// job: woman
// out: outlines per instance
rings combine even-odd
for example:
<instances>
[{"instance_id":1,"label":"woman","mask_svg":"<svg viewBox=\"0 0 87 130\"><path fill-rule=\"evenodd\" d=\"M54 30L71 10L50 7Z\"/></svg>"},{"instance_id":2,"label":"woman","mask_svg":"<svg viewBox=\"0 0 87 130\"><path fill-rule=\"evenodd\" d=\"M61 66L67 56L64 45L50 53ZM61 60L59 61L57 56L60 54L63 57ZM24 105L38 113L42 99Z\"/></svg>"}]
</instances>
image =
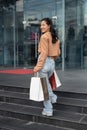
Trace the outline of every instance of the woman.
<instances>
[{"instance_id":1,"label":"woman","mask_svg":"<svg viewBox=\"0 0 87 130\"><path fill-rule=\"evenodd\" d=\"M49 78L52 74L55 68L55 62L56 58L60 55L60 42L56 33L55 28L54 30L53 25L51 19L47 18L43 18L41 21L40 29L41 29L42 34L40 38L40 41L38 47L38 52L39 54L38 61L35 67L34 68L34 73L38 72L39 76L42 77L46 77L48 88L49 96L49 100L43 102L44 108L42 112L42 115L48 116L52 116L53 114L53 108L52 103L56 103L57 99L57 97L53 92L51 86L49 82Z\"/></svg>"}]
</instances>

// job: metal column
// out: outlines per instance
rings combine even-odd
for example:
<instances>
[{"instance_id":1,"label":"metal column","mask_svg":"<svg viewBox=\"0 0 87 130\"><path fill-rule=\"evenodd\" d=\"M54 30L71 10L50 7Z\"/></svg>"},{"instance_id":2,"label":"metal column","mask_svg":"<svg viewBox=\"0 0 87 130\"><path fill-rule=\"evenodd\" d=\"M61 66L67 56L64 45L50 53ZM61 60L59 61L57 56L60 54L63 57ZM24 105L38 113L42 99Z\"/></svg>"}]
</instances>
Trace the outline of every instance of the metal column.
<instances>
[{"instance_id":1,"label":"metal column","mask_svg":"<svg viewBox=\"0 0 87 130\"><path fill-rule=\"evenodd\" d=\"M62 23L63 21L62 26L63 24L62 31L62 71L64 71L65 65L65 48L64 50L65 46L65 0L62 0L62 15L63 19Z\"/></svg>"},{"instance_id":2,"label":"metal column","mask_svg":"<svg viewBox=\"0 0 87 130\"><path fill-rule=\"evenodd\" d=\"M16 66L16 40L15 37L16 39L15 31L15 27L16 21L15 17L16 13L16 6L14 4L13 9L13 20L14 24L13 29L13 36L14 48L14 69Z\"/></svg>"}]
</instances>

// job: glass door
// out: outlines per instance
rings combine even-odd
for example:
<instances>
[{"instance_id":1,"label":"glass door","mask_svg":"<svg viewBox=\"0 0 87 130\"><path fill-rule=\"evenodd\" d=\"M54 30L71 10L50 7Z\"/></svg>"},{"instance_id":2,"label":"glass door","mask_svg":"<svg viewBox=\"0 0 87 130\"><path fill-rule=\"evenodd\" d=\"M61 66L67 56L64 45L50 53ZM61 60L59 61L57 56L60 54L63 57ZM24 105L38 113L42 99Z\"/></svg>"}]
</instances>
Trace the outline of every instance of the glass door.
<instances>
[{"instance_id":1,"label":"glass door","mask_svg":"<svg viewBox=\"0 0 87 130\"><path fill-rule=\"evenodd\" d=\"M14 43L13 45L14 39L14 34L13 30L14 26L13 21L14 20L13 17L13 11L14 7L12 6L8 6L10 7L3 7L3 24L2 22L3 30L3 51L4 49L3 53L4 51L3 56L3 62L4 66L13 66L14 64L14 59L13 61L14 57Z\"/></svg>"},{"instance_id":2,"label":"glass door","mask_svg":"<svg viewBox=\"0 0 87 130\"><path fill-rule=\"evenodd\" d=\"M22 24L23 18L23 11L22 4L23 6L23 1L21 0L22 1L17 1L13 2L9 1L10 2L3 2L1 6L0 7L0 60L1 58L0 62L0 66L8 67L12 67L16 68L14 67L21 65L23 66L23 22ZM20 8L21 6L21 10Z\"/></svg>"},{"instance_id":3,"label":"glass door","mask_svg":"<svg viewBox=\"0 0 87 130\"><path fill-rule=\"evenodd\" d=\"M63 41L62 43L63 36L62 38L63 30L63 4L64 0L60 1L62 0L43 0L45 1L37 0L38 1L34 0L24 0L24 22L23 20L24 28L24 53L25 65L30 66L35 65L37 60L37 48L39 40L40 34L39 23L40 25L40 20L45 17L48 17L52 19L55 27L58 33L58 35L61 41L61 50L62 48ZM60 67L61 69L62 65L62 53L60 57L56 62L56 67Z\"/></svg>"},{"instance_id":4,"label":"glass door","mask_svg":"<svg viewBox=\"0 0 87 130\"><path fill-rule=\"evenodd\" d=\"M0 22L0 26L1 24L0 29L0 47L1 45L0 50L1 50L0 53L1 51L0 55L1 59L0 61L0 65L8 67L11 66L11 67L14 66L15 68L16 64L16 49L15 51L16 45L15 47L16 42L15 27L15 5L7 5L9 6L4 5L1 7L0 14L0 19L1 17Z\"/></svg>"},{"instance_id":5,"label":"glass door","mask_svg":"<svg viewBox=\"0 0 87 130\"><path fill-rule=\"evenodd\" d=\"M65 67L68 68L83 68L83 44L84 46L83 37L83 29L84 23L83 19L84 19L83 15L84 17L83 12L83 7L84 3L83 0L73 0L75 1L70 0L66 0L65 5L65 15L66 19L65 24L65 32L66 30L65 36L66 40L65 45L66 54L65 61Z\"/></svg>"},{"instance_id":6,"label":"glass door","mask_svg":"<svg viewBox=\"0 0 87 130\"><path fill-rule=\"evenodd\" d=\"M39 25L40 24L36 23L31 22L30 24L29 22L29 25L25 27L24 32L24 63L25 67L32 66L36 63L38 54L37 53L37 49L39 38Z\"/></svg>"}]
</instances>

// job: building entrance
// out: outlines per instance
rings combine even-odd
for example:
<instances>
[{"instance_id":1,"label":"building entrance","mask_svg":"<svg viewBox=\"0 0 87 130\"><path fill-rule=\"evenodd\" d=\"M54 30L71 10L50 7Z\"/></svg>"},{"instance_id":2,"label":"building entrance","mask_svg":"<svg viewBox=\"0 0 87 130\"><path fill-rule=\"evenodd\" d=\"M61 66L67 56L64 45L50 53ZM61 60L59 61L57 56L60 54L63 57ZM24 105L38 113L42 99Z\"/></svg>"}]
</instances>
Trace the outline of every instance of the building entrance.
<instances>
[{"instance_id":1,"label":"building entrance","mask_svg":"<svg viewBox=\"0 0 87 130\"><path fill-rule=\"evenodd\" d=\"M11 67L32 67L36 64L38 55L37 52L37 47L39 42L40 34L41 36L39 27L40 21L42 18L47 17L51 18L56 29L58 33L59 38L61 42L61 56L57 59L56 63L56 67L63 70L66 69L79 68L79 69L83 68L87 68L87 0L73 0L75 1L69 0L43 0L45 1L37 0L14 0L10 1L8 0L4 0L4 2L0 2L0 66L6 67L10 66Z\"/></svg>"},{"instance_id":2,"label":"building entrance","mask_svg":"<svg viewBox=\"0 0 87 130\"><path fill-rule=\"evenodd\" d=\"M63 18L63 1L60 0L56 1L58 0L53 1L55 0L43 0L45 1L37 0L39 1L33 0L33 1L31 0L27 1L29 0L24 0L24 23L23 21L24 25L24 42L25 50L24 50L26 59L28 66L31 65L35 65L36 63L38 54L37 53L37 47L39 42L40 34L40 28L39 30L40 25L38 24L40 24L40 20L45 17L47 17L51 18L56 29L61 40L62 42L63 30L64 30L63 27L64 27L63 24L64 23ZM57 67L61 68L62 66L62 53L61 56L56 62L56 67ZM63 41L62 43L61 41L61 51L62 49Z\"/></svg>"}]
</instances>

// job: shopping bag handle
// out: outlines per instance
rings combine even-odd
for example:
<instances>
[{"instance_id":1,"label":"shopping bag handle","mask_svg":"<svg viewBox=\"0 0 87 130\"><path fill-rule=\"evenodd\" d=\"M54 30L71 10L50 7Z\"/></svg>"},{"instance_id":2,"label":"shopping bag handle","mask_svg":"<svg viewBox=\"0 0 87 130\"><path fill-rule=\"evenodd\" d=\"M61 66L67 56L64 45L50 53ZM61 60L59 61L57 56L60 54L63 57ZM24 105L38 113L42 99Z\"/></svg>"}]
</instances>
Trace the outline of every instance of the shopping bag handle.
<instances>
[{"instance_id":1,"label":"shopping bag handle","mask_svg":"<svg viewBox=\"0 0 87 130\"><path fill-rule=\"evenodd\" d=\"M35 74L34 72L34 77L38 77L38 72L36 72Z\"/></svg>"}]
</instances>

